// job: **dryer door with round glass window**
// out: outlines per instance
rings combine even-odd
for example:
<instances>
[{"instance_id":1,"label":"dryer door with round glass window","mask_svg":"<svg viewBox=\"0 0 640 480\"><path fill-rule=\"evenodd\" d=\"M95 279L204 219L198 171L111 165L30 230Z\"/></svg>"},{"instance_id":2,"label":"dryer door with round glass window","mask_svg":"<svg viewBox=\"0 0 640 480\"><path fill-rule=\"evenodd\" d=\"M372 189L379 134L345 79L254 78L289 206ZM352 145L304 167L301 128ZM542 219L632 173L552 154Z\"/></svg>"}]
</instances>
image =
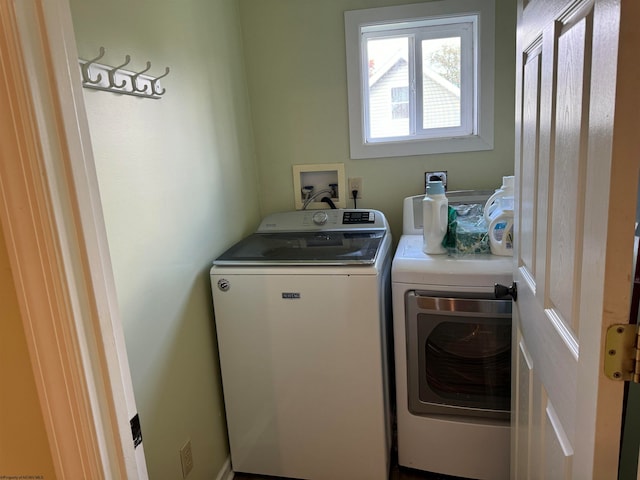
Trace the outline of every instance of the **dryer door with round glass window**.
<instances>
[{"instance_id":1,"label":"dryer door with round glass window","mask_svg":"<svg viewBox=\"0 0 640 480\"><path fill-rule=\"evenodd\" d=\"M479 295L475 298L458 298L448 294L412 291L407 293L406 301L408 381L409 410L416 415L439 414L501 418L508 418L510 409L511 301L492 298L487 295Z\"/></svg>"}]
</instances>

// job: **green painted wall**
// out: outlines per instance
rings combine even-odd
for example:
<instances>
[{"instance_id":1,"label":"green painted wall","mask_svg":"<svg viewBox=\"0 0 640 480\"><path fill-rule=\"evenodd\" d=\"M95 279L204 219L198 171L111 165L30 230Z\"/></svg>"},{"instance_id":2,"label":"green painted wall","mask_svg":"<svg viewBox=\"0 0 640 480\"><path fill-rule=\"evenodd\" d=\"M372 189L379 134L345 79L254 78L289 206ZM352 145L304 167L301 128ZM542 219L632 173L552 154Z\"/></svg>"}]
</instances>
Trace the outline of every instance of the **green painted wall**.
<instances>
[{"instance_id":1,"label":"green painted wall","mask_svg":"<svg viewBox=\"0 0 640 480\"><path fill-rule=\"evenodd\" d=\"M362 177L364 195L358 206L382 210L390 220L394 236L398 237L401 231L402 201L404 197L424 193L424 172L430 170L448 170L450 189L492 189L500 187L502 175L513 174L515 70L515 0L496 0L495 145L494 151L390 158L349 160L349 152L344 11L358 9L412 3L406 0L240 0L244 49L257 156L260 170L260 193L263 213L294 209L293 184L291 166L295 164L322 163L345 163L346 176Z\"/></svg>"},{"instance_id":2,"label":"green painted wall","mask_svg":"<svg viewBox=\"0 0 640 480\"><path fill-rule=\"evenodd\" d=\"M194 469L189 478L215 479L228 453L208 271L212 260L234 242L255 229L260 217L257 189L257 176L242 56L238 10L236 0L108 0L70 0L79 54L84 59L95 57L101 45L108 52L102 63L119 66L130 53L132 70L143 70L148 59L153 64L149 74L160 75L168 65L172 72L161 82L167 94L159 101L85 89L84 93L118 295L150 479L182 478L178 450L189 437L192 442Z\"/></svg>"}]
</instances>

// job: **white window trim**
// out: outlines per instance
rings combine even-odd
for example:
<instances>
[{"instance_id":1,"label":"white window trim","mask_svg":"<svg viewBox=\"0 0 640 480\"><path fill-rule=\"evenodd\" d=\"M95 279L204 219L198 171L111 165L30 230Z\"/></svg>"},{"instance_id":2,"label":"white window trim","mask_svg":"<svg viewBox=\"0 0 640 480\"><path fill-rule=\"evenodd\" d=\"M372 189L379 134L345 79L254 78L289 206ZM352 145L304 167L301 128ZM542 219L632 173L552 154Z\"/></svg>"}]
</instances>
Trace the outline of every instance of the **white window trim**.
<instances>
[{"instance_id":1,"label":"white window trim","mask_svg":"<svg viewBox=\"0 0 640 480\"><path fill-rule=\"evenodd\" d=\"M350 11L345 12L345 23L348 99L351 159L388 157L487 150L493 149L494 139L494 23L495 11L494 0L439 0L430 2L400 6ZM365 143L365 127L363 89L361 71L362 67L361 44L362 30L376 25L413 21L421 18L430 19L467 15L478 15L477 81L476 96L474 106L478 112L476 133L472 135L443 138L400 140Z\"/></svg>"}]
</instances>

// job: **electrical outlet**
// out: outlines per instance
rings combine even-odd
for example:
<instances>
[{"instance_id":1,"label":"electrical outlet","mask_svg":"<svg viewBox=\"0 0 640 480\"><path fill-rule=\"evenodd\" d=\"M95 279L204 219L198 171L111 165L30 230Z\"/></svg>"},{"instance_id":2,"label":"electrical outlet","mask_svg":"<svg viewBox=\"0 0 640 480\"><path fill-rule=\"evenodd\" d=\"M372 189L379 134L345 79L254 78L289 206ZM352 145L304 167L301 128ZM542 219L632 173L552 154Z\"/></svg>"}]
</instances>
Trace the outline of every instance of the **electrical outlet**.
<instances>
[{"instance_id":1,"label":"electrical outlet","mask_svg":"<svg viewBox=\"0 0 640 480\"><path fill-rule=\"evenodd\" d=\"M357 199L362 199L362 193L363 181L362 177L350 177L348 180L348 194L349 198L353 198L352 193L354 190L358 190Z\"/></svg>"},{"instance_id":2,"label":"electrical outlet","mask_svg":"<svg viewBox=\"0 0 640 480\"><path fill-rule=\"evenodd\" d=\"M438 177L442 182L446 190L447 186L447 171L433 171L429 172L425 172L425 192L426 190L426 186L429 180L433 177Z\"/></svg>"},{"instance_id":3,"label":"electrical outlet","mask_svg":"<svg viewBox=\"0 0 640 480\"><path fill-rule=\"evenodd\" d=\"M193 459L190 438L180 449L180 455L183 477L186 478L193 468Z\"/></svg>"}]
</instances>

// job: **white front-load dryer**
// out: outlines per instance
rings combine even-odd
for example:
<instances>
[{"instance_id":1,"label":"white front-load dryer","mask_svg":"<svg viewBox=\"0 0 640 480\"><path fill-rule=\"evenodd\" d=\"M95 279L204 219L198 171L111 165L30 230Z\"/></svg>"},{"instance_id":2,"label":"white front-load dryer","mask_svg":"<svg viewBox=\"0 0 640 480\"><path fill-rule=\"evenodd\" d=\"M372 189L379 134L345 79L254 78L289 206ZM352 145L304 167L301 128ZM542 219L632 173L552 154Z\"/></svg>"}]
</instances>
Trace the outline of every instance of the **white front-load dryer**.
<instances>
[{"instance_id":1,"label":"white front-load dryer","mask_svg":"<svg viewBox=\"0 0 640 480\"><path fill-rule=\"evenodd\" d=\"M392 284L397 422L398 461L401 466L432 472L482 480L509 479L510 428L511 299L495 299L494 283L511 285L512 258L494 256L489 254L460 257L444 255L428 255L422 252L422 235L416 234L415 221L422 216L406 209L420 204L417 198L405 202L405 234L400 239L392 264Z\"/></svg>"}]
</instances>

